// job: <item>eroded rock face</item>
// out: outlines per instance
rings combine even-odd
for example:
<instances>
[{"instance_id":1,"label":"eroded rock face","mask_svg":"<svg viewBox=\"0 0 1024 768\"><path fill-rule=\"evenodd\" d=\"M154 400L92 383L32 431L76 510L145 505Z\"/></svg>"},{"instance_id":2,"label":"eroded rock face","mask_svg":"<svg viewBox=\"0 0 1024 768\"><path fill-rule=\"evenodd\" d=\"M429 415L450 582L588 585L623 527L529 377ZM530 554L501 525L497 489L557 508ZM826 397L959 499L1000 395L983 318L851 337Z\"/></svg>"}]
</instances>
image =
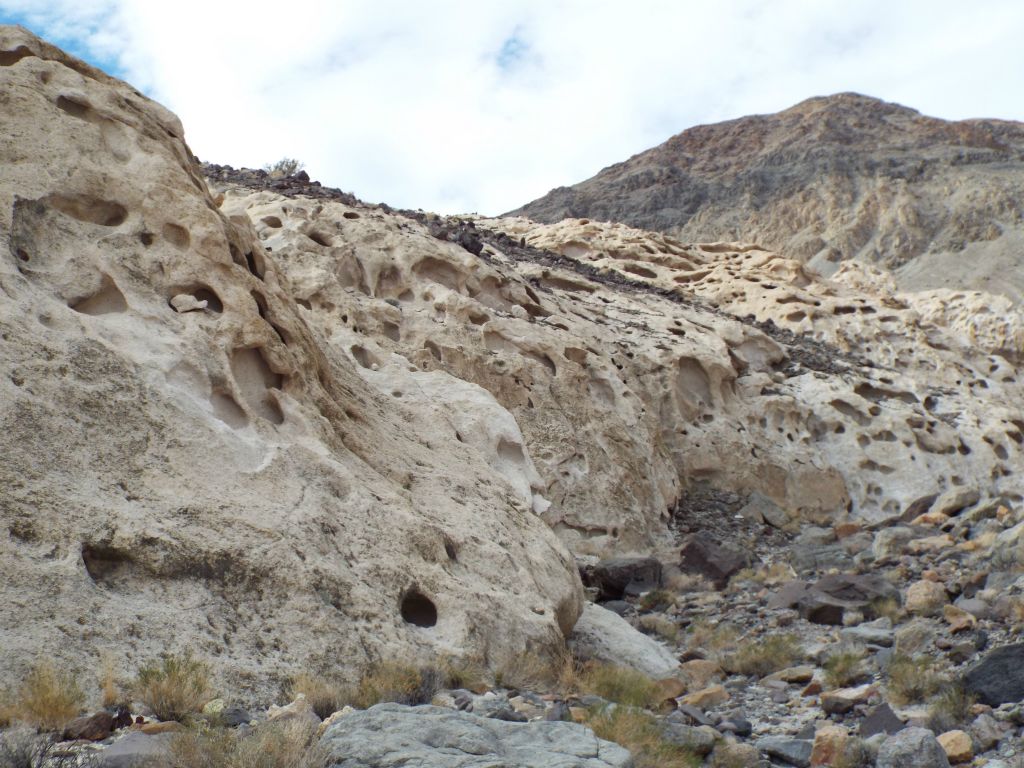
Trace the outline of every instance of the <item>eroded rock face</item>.
<instances>
[{"instance_id":1,"label":"eroded rock face","mask_svg":"<svg viewBox=\"0 0 1024 768\"><path fill-rule=\"evenodd\" d=\"M785 509L800 508L804 519L812 517L814 493L834 493L827 467L840 474L854 515L871 521L888 518L938 490L977 499L977 494L1019 498L1022 433L1018 368L1024 346L1024 313L1007 306L996 323L986 306L1000 306L997 296L953 291L899 294L885 274L871 267L849 262L830 280L821 279L798 262L751 245L718 243L688 246L667 236L585 220L568 220L544 226L524 219L501 219L490 224L535 247L551 250L605 280L625 280L661 293L707 301L706 322L728 346L728 366L716 375L737 397L723 396L712 403L710 423L701 411L689 417L690 444L706 452L712 434L717 448L731 447L721 454L716 475L743 465L748 478L757 474L753 468L787 456L785 496L769 486L765 495ZM680 324L674 329L687 335L683 343L695 344L708 335ZM724 317L744 318L741 335L721 323ZM714 370L709 359L699 358L705 371ZM941 304L941 314L925 311Z\"/></svg>"},{"instance_id":2,"label":"eroded rock face","mask_svg":"<svg viewBox=\"0 0 1024 768\"><path fill-rule=\"evenodd\" d=\"M0 488L0 645L5 651L0 687L11 685L41 655L74 669L96 668L99 653L118 659L125 673L159 652L189 649L213 659L229 690L272 696L284 676L324 665L349 676L374 659L428 660L440 654L475 655L497 664L528 647L558 646L581 610L581 585L568 553L535 512L537 479L514 418L482 389L441 372L391 371L383 393L357 352L340 348L294 301L292 287L245 217L225 218L199 177L177 119L156 103L16 27L0 28L0 164Z\"/></svg>"},{"instance_id":3,"label":"eroded rock face","mask_svg":"<svg viewBox=\"0 0 1024 768\"><path fill-rule=\"evenodd\" d=\"M903 289L968 288L1000 293L1018 301L1024 293L1024 278L1015 265L1024 243L1021 170L1024 124L1001 120L946 121L922 115L916 110L853 93L812 98L776 114L752 116L688 129L658 146L612 166L573 187L559 188L513 212L546 223L581 217L619 222L697 242L749 240L807 263L828 275L849 259L891 268Z\"/></svg>"}]
</instances>

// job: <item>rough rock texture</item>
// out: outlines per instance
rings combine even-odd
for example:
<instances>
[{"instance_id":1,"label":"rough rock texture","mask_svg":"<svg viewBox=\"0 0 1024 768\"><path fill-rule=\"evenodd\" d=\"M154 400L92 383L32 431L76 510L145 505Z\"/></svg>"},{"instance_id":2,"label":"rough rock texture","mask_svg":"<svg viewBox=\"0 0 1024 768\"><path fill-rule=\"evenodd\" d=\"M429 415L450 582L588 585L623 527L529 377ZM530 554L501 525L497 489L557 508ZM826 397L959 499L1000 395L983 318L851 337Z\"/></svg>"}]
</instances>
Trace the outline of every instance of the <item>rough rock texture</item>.
<instances>
[{"instance_id":1,"label":"rough rock texture","mask_svg":"<svg viewBox=\"0 0 1024 768\"><path fill-rule=\"evenodd\" d=\"M628 751L616 744L598 739L589 728L574 723L539 721L527 724L508 722L432 706L407 707L391 704L382 704L342 718L328 728L321 741L330 753L332 768L395 768L413 765L423 768L480 768L496 766L515 766L523 768L627 768L633 763Z\"/></svg>"},{"instance_id":2,"label":"rough rock texture","mask_svg":"<svg viewBox=\"0 0 1024 768\"><path fill-rule=\"evenodd\" d=\"M993 649L980 661L965 672L963 680L964 687L967 692L976 696L981 703L993 706L998 706L1004 703L1021 701L1024 697L1024 642Z\"/></svg>"},{"instance_id":3,"label":"rough rock texture","mask_svg":"<svg viewBox=\"0 0 1024 768\"><path fill-rule=\"evenodd\" d=\"M570 637L570 644L577 656L584 659L592 659L637 670L654 679L666 678L679 672L679 662L665 646L636 630L625 620L616 614L596 604L587 603Z\"/></svg>"},{"instance_id":4,"label":"rough rock texture","mask_svg":"<svg viewBox=\"0 0 1024 768\"><path fill-rule=\"evenodd\" d=\"M621 222L645 229L663 231L688 241L749 240L808 263L828 275L844 260L853 259L889 267L903 288L973 288L1002 293L1018 301L1024 293L1024 273L1018 268L1024 245L1024 124L999 120L943 121L902 106L851 93L809 99L785 111L692 128L571 188L559 188L513 212L545 223L580 217Z\"/></svg>"},{"instance_id":5,"label":"rough rock texture","mask_svg":"<svg viewBox=\"0 0 1024 768\"><path fill-rule=\"evenodd\" d=\"M945 752L933 733L928 729L917 727L910 727L891 735L884 741L879 749L876 764L877 768L949 768L949 762Z\"/></svg>"},{"instance_id":6,"label":"rough rock texture","mask_svg":"<svg viewBox=\"0 0 1024 768\"><path fill-rule=\"evenodd\" d=\"M344 657L346 675L379 658L432 659L439 654L472 655L496 664L529 647L557 647L581 610L581 587L572 558L532 509L534 476L514 418L486 393L445 373L392 372L385 394L353 355L307 322L284 275L243 216L230 221L219 211L192 159L177 118L128 87L15 27L0 28L0 317L0 629L0 688L11 685L41 656L80 671L106 652L128 672L158 652L191 649L210 658L232 691L274 692L282 677Z\"/></svg>"},{"instance_id":7,"label":"rough rock texture","mask_svg":"<svg viewBox=\"0 0 1024 768\"><path fill-rule=\"evenodd\" d=\"M635 314L627 335L634 358L616 359L624 374L639 367L649 381L667 365L675 367L676 381L663 383L662 396L646 403L648 415L664 414L671 403L679 413L671 444L687 478L701 477L733 490L759 491L795 519L834 522L848 495L853 515L871 521L896 518L910 503L937 492L978 490L982 496L1019 499L1024 420L1016 405L1022 393L1017 371L1024 345L1024 314L1013 308L997 318L988 311L991 295L943 291L944 320L922 316L922 295L899 293L885 272L849 262L830 280L819 279L795 261L750 245L720 243L688 246L669 237L614 224L571 219L549 227L518 218L496 220L488 224L535 247L561 254L552 263L574 265L575 274L590 276L589 284L635 286L629 296L646 296L646 309ZM570 285L579 300L603 296L576 277ZM664 322L669 298L679 297L674 321ZM724 345L724 359L703 346L714 338ZM549 268L548 285L567 279Z\"/></svg>"}]
</instances>

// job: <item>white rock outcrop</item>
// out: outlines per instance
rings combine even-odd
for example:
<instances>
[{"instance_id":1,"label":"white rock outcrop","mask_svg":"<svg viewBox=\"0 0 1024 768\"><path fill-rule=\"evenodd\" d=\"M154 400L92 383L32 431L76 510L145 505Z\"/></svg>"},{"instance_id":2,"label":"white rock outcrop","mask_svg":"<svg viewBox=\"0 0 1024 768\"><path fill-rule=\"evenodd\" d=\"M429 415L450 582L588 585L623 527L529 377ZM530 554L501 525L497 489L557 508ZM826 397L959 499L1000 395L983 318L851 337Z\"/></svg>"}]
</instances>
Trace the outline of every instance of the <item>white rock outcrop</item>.
<instances>
[{"instance_id":1,"label":"white rock outcrop","mask_svg":"<svg viewBox=\"0 0 1024 768\"><path fill-rule=\"evenodd\" d=\"M230 221L218 208L198 173L176 117L128 87L15 27L0 29L0 316L0 689L13 684L40 655L83 673L108 654L126 674L160 652L189 649L212 661L227 690L270 698L290 673L327 668L350 677L375 659L430 660L449 653L502 664L527 647L558 647L582 608L579 578L569 553L534 511L540 485L513 417L481 389L443 373L367 372L296 305L290 284L243 216Z\"/></svg>"}]
</instances>

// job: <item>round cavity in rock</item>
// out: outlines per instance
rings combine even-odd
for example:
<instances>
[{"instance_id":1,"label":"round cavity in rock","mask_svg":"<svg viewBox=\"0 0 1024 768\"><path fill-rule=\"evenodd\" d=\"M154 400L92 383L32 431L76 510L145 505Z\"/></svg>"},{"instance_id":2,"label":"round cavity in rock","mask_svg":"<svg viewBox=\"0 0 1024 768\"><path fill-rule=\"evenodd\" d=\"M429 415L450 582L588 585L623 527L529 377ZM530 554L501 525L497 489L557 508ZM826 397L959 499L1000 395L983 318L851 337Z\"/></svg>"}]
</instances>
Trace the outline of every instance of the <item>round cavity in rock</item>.
<instances>
[{"instance_id":1,"label":"round cavity in rock","mask_svg":"<svg viewBox=\"0 0 1024 768\"><path fill-rule=\"evenodd\" d=\"M402 599L400 609L402 618L405 622L422 627L434 627L437 622L437 610L434 604L430 599L414 588L406 592Z\"/></svg>"}]
</instances>

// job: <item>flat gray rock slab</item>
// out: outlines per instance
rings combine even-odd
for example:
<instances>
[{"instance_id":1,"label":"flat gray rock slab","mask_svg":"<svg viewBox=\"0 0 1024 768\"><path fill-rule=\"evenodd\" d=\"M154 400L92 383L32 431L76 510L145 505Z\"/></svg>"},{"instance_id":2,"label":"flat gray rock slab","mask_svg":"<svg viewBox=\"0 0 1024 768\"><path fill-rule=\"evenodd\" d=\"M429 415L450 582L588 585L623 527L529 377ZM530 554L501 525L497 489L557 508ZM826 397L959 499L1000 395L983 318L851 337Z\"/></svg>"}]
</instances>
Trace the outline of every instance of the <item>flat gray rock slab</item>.
<instances>
[{"instance_id":1,"label":"flat gray rock slab","mask_svg":"<svg viewBox=\"0 0 1024 768\"><path fill-rule=\"evenodd\" d=\"M539 721L530 723L511 723L430 705L409 707L393 704L381 704L340 719L327 729L321 741L331 757L330 768L506 768L631 768L632 760L628 751L616 744L598 739L590 729L576 723Z\"/></svg>"}]
</instances>

